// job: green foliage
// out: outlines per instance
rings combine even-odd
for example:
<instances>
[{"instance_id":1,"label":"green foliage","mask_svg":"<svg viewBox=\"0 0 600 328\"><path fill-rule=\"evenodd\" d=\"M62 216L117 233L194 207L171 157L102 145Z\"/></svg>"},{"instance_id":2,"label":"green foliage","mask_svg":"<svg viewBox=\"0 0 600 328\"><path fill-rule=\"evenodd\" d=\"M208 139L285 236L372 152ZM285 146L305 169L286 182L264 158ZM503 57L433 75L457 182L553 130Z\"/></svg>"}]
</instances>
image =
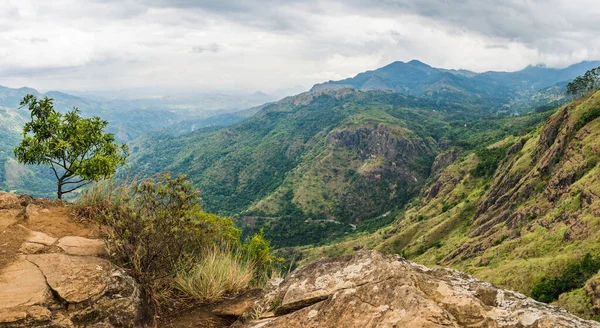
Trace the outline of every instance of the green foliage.
<instances>
[{"instance_id":1,"label":"green foliage","mask_svg":"<svg viewBox=\"0 0 600 328\"><path fill-rule=\"evenodd\" d=\"M580 97L587 94L591 93L597 90L600 86L600 66L589 70L582 76L577 77L567 85L567 93L575 97Z\"/></svg>"},{"instance_id":2,"label":"green foliage","mask_svg":"<svg viewBox=\"0 0 600 328\"><path fill-rule=\"evenodd\" d=\"M578 261L567 265L563 270L560 276L556 277L542 277L532 286L531 297L539 301L549 303L558 299L561 294L582 287L589 278L597 273L600 268L600 257L595 257L588 253Z\"/></svg>"},{"instance_id":3,"label":"green foliage","mask_svg":"<svg viewBox=\"0 0 600 328\"><path fill-rule=\"evenodd\" d=\"M259 232L247 238L245 242L242 246L242 251L245 257L252 265L255 271L254 280L256 284L261 285L265 283L276 273L277 267L283 263L283 259L275 256L272 254L273 248L269 241L264 238L264 232L262 228Z\"/></svg>"},{"instance_id":4,"label":"green foliage","mask_svg":"<svg viewBox=\"0 0 600 328\"><path fill-rule=\"evenodd\" d=\"M28 106L31 116L31 121L26 123L23 129L23 141L13 150L18 162L37 165L41 164L50 166L57 180L58 187L57 194L59 200L64 194L74 191L91 182L112 176L116 171L116 167L125 163L127 155L127 147L116 142L114 134L103 132L108 123L98 117L82 118L76 108L64 114L55 110L53 106L53 99L46 97L40 101L32 95L26 95L21 102L21 106Z\"/></svg>"},{"instance_id":5,"label":"green foliage","mask_svg":"<svg viewBox=\"0 0 600 328\"><path fill-rule=\"evenodd\" d=\"M595 106L582 113L580 117L576 123L574 127L574 131L578 131L579 130L587 124L600 117L600 106Z\"/></svg>"},{"instance_id":6,"label":"green foliage","mask_svg":"<svg viewBox=\"0 0 600 328\"><path fill-rule=\"evenodd\" d=\"M381 91L364 92L341 90L337 92L305 94L266 106L253 117L241 123L223 129L205 129L177 137L164 134L155 134L136 141L131 148L140 150L132 155L132 168L135 174L146 176L165 170L187 174L201 191L203 206L206 210L220 214L259 217L254 227L244 227L244 236L258 232L263 226L265 235L276 247L324 243L353 231L348 223L357 224L357 230L366 231L388 223L388 218L380 217L383 213L400 209L418 193L426 182L432 164L440 145L469 151L502 139L509 135L525 133L547 119L551 111L518 116L492 115L469 104L453 104ZM393 158L366 134L353 133L361 129L385 133L386 139L397 138L401 143L410 143L413 154L402 153ZM374 163L372 171L360 169Z\"/></svg>"},{"instance_id":7,"label":"green foliage","mask_svg":"<svg viewBox=\"0 0 600 328\"><path fill-rule=\"evenodd\" d=\"M504 147L486 148L482 148L475 151L479 161L476 167L471 170L470 172L473 176L478 178L487 177L491 177L495 172L498 167L499 163L506 157L508 146L502 146Z\"/></svg>"},{"instance_id":8,"label":"green foliage","mask_svg":"<svg viewBox=\"0 0 600 328\"><path fill-rule=\"evenodd\" d=\"M197 259L204 255L205 250L220 245L239 245L240 232L230 219L203 212L200 207L197 191L184 176L173 177L166 173L149 178L113 186L99 186L97 190L92 189L84 193L77 203L78 213L89 217L105 225L108 229L105 238L110 249L113 260L127 269L152 292L163 290L181 266L185 259Z\"/></svg>"}]
</instances>

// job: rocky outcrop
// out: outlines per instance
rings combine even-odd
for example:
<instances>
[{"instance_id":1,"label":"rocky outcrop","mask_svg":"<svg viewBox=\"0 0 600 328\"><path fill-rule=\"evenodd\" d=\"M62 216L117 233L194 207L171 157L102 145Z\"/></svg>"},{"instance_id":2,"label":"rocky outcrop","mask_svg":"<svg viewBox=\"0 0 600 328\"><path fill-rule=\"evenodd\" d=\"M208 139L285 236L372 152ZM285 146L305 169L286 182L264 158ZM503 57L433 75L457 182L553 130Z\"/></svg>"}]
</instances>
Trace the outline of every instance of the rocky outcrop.
<instances>
[{"instance_id":1,"label":"rocky outcrop","mask_svg":"<svg viewBox=\"0 0 600 328\"><path fill-rule=\"evenodd\" d=\"M102 240L77 236L61 236L60 231L75 232L78 225L64 215L64 205L56 204L34 205L24 202L22 210L0 209L0 216L6 224L0 232L0 244L7 247L0 255L0 263L8 263L0 266L0 327L134 327L141 326L145 318L145 308L143 292L134 279L105 259L106 251ZM13 197L0 193L0 203L18 204ZM52 217L52 228L44 229L46 223L42 216ZM90 229L80 224L79 230L84 234L90 234ZM63 226L65 230L56 230Z\"/></svg>"},{"instance_id":2,"label":"rocky outcrop","mask_svg":"<svg viewBox=\"0 0 600 328\"><path fill-rule=\"evenodd\" d=\"M580 319L561 309L538 302L517 293L501 289L462 273L447 269L431 269L403 259L397 256L385 256L377 252L361 252L353 255L319 261L299 268L278 285L271 287L253 309L247 312L246 317L255 318L244 323L238 321L234 326L251 328L284 327L288 328L331 327L357 328L372 327L534 327L538 328L547 327L600 327L599 323Z\"/></svg>"}]
</instances>

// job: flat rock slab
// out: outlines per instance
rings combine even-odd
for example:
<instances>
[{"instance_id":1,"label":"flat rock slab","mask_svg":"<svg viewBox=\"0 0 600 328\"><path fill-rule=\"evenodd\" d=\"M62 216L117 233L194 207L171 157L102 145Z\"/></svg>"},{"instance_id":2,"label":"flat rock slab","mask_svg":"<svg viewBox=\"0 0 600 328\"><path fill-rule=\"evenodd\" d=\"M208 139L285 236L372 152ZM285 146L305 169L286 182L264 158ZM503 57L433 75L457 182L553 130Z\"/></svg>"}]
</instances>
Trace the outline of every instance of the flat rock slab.
<instances>
[{"instance_id":1,"label":"flat rock slab","mask_svg":"<svg viewBox=\"0 0 600 328\"><path fill-rule=\"evenodd\" d=\"M106 260L94 257L89 257L73 256L57 253L50 254L28 255L27 259L36 265L46 278L48 284L58 295L62 299L69 303L77 303L82 302L102 293L110 281L110 273L113 266Z\"/></svg>"},{"instance_id":2,"label":"flat rock slab","mask_svg":"<svg viewBox=\"0 0 600 328\"><path fill-rule=\"evenodd\" d=\"M42 244L48 246L53 245L59 239L50 236L42 232L37 231L33 231L23 227L23 228L28 230L30 234L26 237L26 241L28 242Z\"/></svg>"},{"instance_id":3,"label":"flat rock slab","mask_svg":"<svg viewBox=\"0 0 600 328\"><path fill-rule=\"evenodd\" d=\"M45 277L35 265L21 257L0 272L0 322L11 322L21 317L27 317L29 307L38 305L42 305L52 298L52 294L46 283Z\"/></svg>"},{"instance_id":4,"label":"flat rock slab","mask_svg":"<svg viewBox=\"0 0 600 328\"><path fill-rule=\"evenodd\" d=\"M580 319L564 310L536 301L514 292L501 289L460 272L447 269L431 269L403 259L397 256L385 256L377 252L360 252L353 255L319 261L299 268L293 272L278 286L267 290L264 298L250 313L257 310L268 311L275 306L274 317L245 323L239 322L231 327L244 327L261 328L274 327L297 328L337 327L352 328L380 327L413 328L459 327L582 328L600 328L600 323ZM260 317L268 317L266 313Z\"/></svg>"},{"instance_id":5,"label":"flat rock slab","mask_svg":"<svg viewBox=\"0 0 600 328\"><path fill-rule=\"evenodd\" d=\"M82 237L74 236L67 236L59 239L56 245L69 254L75 255L94 256L100 256L106 254L106 249L105 244L102 240L98 239L91 239Z\"/></svg>"}]
</instances>

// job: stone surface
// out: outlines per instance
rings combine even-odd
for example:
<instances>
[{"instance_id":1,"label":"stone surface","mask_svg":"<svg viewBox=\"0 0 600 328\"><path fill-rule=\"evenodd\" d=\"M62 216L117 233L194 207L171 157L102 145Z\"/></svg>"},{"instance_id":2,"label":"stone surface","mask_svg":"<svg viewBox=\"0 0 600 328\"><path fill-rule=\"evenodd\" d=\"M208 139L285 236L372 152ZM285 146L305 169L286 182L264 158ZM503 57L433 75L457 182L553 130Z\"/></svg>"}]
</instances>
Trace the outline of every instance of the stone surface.
<instances>
[{"instance_id":1,"label":"stone surface","mask_svg":"<svg viewBox=\"0 0 600 328\"><path fill-rule=\"evenodd\" d=\"M105 245L103 241L99 239L92 239L76 236L67 236L58 240L56 245L69 254L75 255L79 255L96 256L106 255L106 250Z\"/></svg>"},{"instance_id":2,"label":"stone surface","mask_svg":"<svg viewBox=\"0 0 600 328\"><path fill-rule=\"evenodd\" d=\"M21 257L0 272L0 309L6 309L10 308L43 304L51 295L44 276L36 266L22 257Z\"/></svg>"},{"instance_id":3,"label":"stone surface","mask_svg":"<svg viewBox=\"0 0 600 328\"><path fill-rule=\"evenodd\" d=\"M377 252L362 252L334 259L324 260L299 268L288 276L281 284L266 291L266 295L245 317L258 317L250 313L263 312L266 319L236 323L236 327L284 327L288 328L331 327L357 328L372 327L520 327L579 327L583 328L600 327L600 323L582 320L558 308L537 302L520 294L498 288L457 271L446 269L431 269L394 256L384 256ZM267 318L267 313L276 317Z\"/></svg>"},{"instance_id":4,"label":"stone surface","mask_svg":"<svg viewBox=\"0 0 600 328\"><path fill-rule=\"evenodd\" d=\"M44 275L49 286L64 300L69 303L78 303L87 300L96 295L99 295L106 287L108 283L111 264L106 260L94 257L81 257L55 253L53 254L31 255L27 256L27 260L36 265Z\"/></svg>"},{"instance_id":5,"label":"stone surface","mask_svg":"<svg viewBox=\"0 0 600 328\"><path fill-rule=\"evenodd\" d=\"M23 227L25 229L29 230L29 234L26 238L27 243L28 242L42 244L48 246L53 245L59 239L50 236L42 232L36 231L32 231L28 229Z\"/></svg>"},{"instance_id":6,"label":"stone surface","mask_svg":"<svg viewBox=\"0 0 600 328\"><path fill-rule=\"evenodd\" d=\"M105 254L103 241L85 238L97 236L90 227L72 220L68 216L68 209L60 202L39 200L20 196L16 197L0 194L0 223L5 224L0 232L0 282L0 328L41 327L47 328L64 327L141 327L148 322L148 309L142 289L134 279L105 259L97 256Z\"/></svg>"},{"instance_id":7,"label":"stone surface","mask_svg":"<svg viewBox=\"0 0 600 328\"><path fill-rule=\"evenodd\" d=\"M211 312L218 316L223 317L239 317L251 308L260 297L262 296L263 292L261 289L255 289L247 292L231 299L225 300L218 304L213 308Z\"/></svg>"},{"instance_id":8,"label":"stone surface","mask_svg":"<svg viewBox=\"0 0 600 328\"><path fill-rule=\"evenodd\" d=\"M20 252L24 254L36 254L42 252L45 248L46 246L38 243L24 242L19 249L19 253Z\"/></svg>"}]
</instances>

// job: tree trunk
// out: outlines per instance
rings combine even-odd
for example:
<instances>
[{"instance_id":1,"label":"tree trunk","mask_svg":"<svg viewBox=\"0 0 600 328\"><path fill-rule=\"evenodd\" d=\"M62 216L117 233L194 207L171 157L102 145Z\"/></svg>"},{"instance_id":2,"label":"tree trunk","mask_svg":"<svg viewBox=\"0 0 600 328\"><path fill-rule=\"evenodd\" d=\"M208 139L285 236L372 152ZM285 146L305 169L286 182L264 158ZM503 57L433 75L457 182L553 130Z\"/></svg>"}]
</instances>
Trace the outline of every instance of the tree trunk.
<instances>
[{"instance_id":1,"label":"tree trunk","mask_svg":"<svg viewBox=\"0 0 600 328\"><path fill-rule=\"evenodd\" d=\"M62 195L63 195L62 191L63 181L62 179L59 179L57 185L58 185L57 196L58 199L62 199Z\"/></svg>"}]
</instances>

